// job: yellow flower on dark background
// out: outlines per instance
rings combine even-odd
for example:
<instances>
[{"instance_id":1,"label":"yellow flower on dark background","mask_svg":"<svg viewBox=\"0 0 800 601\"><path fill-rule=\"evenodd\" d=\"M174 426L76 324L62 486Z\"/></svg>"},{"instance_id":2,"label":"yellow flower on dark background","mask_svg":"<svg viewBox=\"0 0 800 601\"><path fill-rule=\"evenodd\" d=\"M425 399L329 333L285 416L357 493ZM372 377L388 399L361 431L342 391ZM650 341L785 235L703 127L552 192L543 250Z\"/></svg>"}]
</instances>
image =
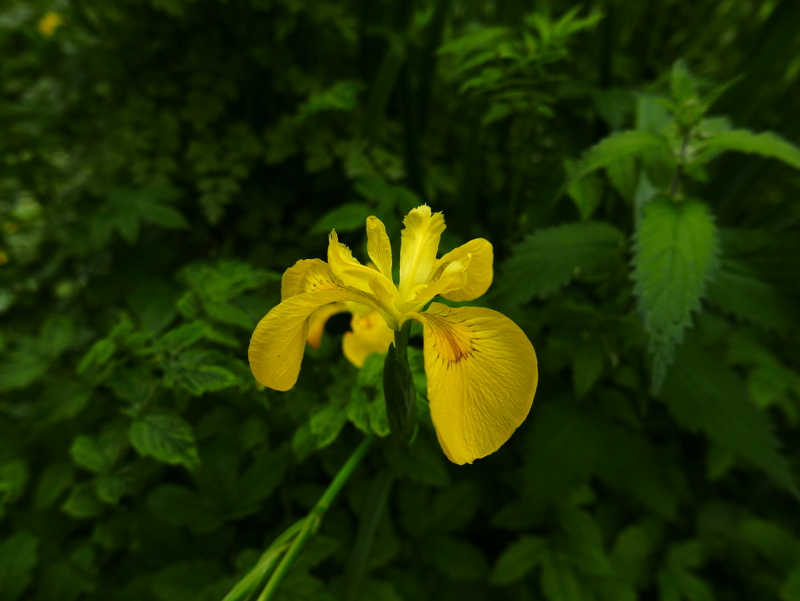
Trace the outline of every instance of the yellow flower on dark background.
<instances>
[{"instance_id":1,"label":"yellow flower on dark background","mask_svg":"<svg viewBox=\"0 0 800 601\"><path fill-rule=\"evenodd\" d=\"M260 321L251 340L248 357L255 378L269 388L284 391L293 387L298 377L306 342L317 343L325 320L336 312L349 311L354 313L352 336L359 337L359 320L375 314L385 323L384 331L400 330L407 320L419 321L424 327L424 359L432 419L441 447L450 460L461 465L495 452L513 433L529 413L538 381L537 359L531 342L515 323L496 311L479 307L454 308L433 302L426 311L422 309L437 295L452 301L470 301L485 293L493 279L493 251L490 242L476 238L437 259L437 250L445 225L442 213L433 213L427 205L412 210L404 220L400 258L400 284L392 282L392 249L382 221L373 216L367 219L368 253L375 266L361 265L346 246L339 242L335 230L330 234L327 263L318 259L302 260L283 274L282 301ZM376 352L385 351L392 338L373 334L380 331L372 322L360 332L371 331ZM361 352L370 352L366 345L347 356L356 365ZM352 310L360 304L365 310Z\"/></svg>"}]
</instances>

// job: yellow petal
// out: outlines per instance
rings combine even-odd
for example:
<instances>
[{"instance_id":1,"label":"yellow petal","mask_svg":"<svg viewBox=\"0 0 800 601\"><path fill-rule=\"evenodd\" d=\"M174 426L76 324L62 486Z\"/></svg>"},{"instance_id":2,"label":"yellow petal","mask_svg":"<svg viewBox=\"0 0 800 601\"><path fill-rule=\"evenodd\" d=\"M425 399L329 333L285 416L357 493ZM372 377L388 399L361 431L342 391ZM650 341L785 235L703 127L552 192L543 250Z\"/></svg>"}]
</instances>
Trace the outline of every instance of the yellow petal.
<instances>
[{"instance_id":1,"label":"yellow petal","mask_svg":"<svg viewBox=\"0 0 800 601\"><path fill-rule=\"evenodd\" d=\"M424 325L424 359L427 376L431 415L441 446L450 460L458 464L470 463L495 451L504 444L528 415L537 386L538 374L536 355L531 342L514 322L496 311L475 307L453 308L434 302L427 312L412 314Z\"/></svg>"},{"instance_id":2,"label":"yellow petal","mask_svg":"<svg viewBox=\"0 0 800 601\"><path fill-rule=\"evenodd\" d=\"M384 319L393 317L379 299L372 295L356 289L342 286L337 283L324 262L320 261L312 268L314 276L310 281L313 291L300 293L285 300L275 307L259 322L252 336L248 353L251 369L256 379L267 387L283 391L290 389L297 380L308 334L308 319L314 311L325 305L336 302L349 301L366 305L377 311Z\"/></svg>"},{"instance_id":3,"label":"yellow petal","mask_svg":"<svg viewBox=\"0 0 800 601\"><path fill-rule=\"evenodd\" d=\"M466 284L460 288L452 289L448 292L440 293L443 297L453 301L468 301L482 296L489 288L493 279L493 247L487 240L480 238L471 241L446 254L437 261L435 267L437 276L445 270L452 262L461 260L466 256L471 255L471 260L466 271Z\"/></svg>"},{"instance_id":4,"label":"yellow petal","mask_svg":"<svg viewBox=\"0 0 800 601\"><path fill-rule=\"evenodd\" d=\"M373 293L369 282L375 277L387 291L397 290L390 278L386 278L381 272L376 269L360 264L358 260L354 258L349 248L340 242L334 229L329 236L328 259L328 264L335 277L342 285L358 289L371 294Z\"/></svg>"},{"instance_id":5,"label":"yellow petal","mask_svg":"<svg viewBox=\"0 0 800 601\"><path fill-rule=\"evenodd\" d=\"M375 216L370 216L367 220L368 254L382 275L392 281L392 251L389 238L386 232L384 224Z\"/></svg>"},{"instance_id":6,"label":"yellow petal","mask_svg":"<svg viewBox=\"0 0 800 601\"><path fill-rule=\"evenodd\" d=\"M281 295L282 301L297 295L322 289L336 288L340 286L334 282L328 265L320 259L299 260L293 267L285 271L282 278Z\"/></svg>"},{"instance_id":7,"label":"yellow petal","mask_svg":"<svg viewBox=\"0 0 800 601\"><path fill-rule=\"evenodd\" d=\"M409 300L409 296L412 290L421 285L428 283L432 274L432 269L436 261L436 256L441 235L445 228L444 219L442 213L432 214L429 206L423 205L411 211L404 220L404 228L402 232L400 264L400 295L405 300Z\"/></svg>"},{"instance_id":8,"label":"yellow petal","mask_svg":"<svg viewBox=\"0 0 800 601\"><path fill-rule=\"evenodd\" d=\"M367 357L373 353L386 353L389 345L394 339L394 331L388 327L380 315L374 311L363 314L354 314L351 323L351 331L345 333L343 340L343 350L346 357L352 364L359 368L363 367Z\"/></svg>"},{"instance_id":9,"label":"yellow petal","mask_svg":"<svg viewBox=\"0 0 800 601\"><path fill-rule=\"evenodd\" d=\"M346 304L342 302L337 302L325 305L315 310L308 318L308 323L307 344L313 348L319 348L325 325L327 321L331 316L348 311Z\"/></svg>"},{"instance_id":10,"label":"yellow petal","mask_svg":"<svg viewBox=\"0 0 800 601\"><path fill-rule=\"evenodd\" d=\"M418 310L425 304L437 295L446 295L449 291L463 289L467 283L467 274L472 256L468 254L459 260L448 262L430 283L421 285L410 292L410 299L402 304L400 308L401 313Z\"/></svg>"}]
</instances>

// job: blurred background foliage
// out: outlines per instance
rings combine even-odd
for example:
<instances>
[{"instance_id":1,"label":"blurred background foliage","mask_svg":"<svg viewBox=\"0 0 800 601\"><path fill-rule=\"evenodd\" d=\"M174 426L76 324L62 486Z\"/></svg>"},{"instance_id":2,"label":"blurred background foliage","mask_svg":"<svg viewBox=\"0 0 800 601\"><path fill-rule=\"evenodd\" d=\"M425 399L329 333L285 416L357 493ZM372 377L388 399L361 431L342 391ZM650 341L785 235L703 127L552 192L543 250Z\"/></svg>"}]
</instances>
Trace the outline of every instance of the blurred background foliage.
<instances>
[{"instance_id":1,"label":"blurred background foliage","mask_svg":"<svg viewBox=\"0 0 800 601\"><path fill-rule=\"evenodd\" d=\"M396 240L404 212L425 201L448 219L442 251L481 235L496 246L495 285L480 302L504 312L522 325L539 353L539 391L529 419L499 452L468 467L448 465L427 422L408 451L383 440L359 468L279 593L284 600L474 600L623 601L800 600L800 524L798 506L800 153L800 8L795 0L594 0L580 7L563 0L4 0L0 19L0 600L220 600L278 534L307 512L366 432L387 434L377 355L359 372L340 353L347 317L332 318L321 349L309 349L297 387L284 394L258 388L248 370L245 350L254 325L279 299L280 273L300 258L325 257L326 233L334 226L357 253L364 249L364 218L378 214ZM425 384L417 349L416 381L424 417Z\"/></svg>"}]
</instances>

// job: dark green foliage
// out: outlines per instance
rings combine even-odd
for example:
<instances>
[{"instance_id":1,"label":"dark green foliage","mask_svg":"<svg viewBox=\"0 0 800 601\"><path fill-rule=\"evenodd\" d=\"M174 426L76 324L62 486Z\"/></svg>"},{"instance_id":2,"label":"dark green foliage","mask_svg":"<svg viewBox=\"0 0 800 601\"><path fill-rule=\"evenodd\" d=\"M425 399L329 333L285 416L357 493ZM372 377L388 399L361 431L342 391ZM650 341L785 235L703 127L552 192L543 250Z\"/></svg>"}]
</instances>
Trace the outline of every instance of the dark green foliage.
<instances>
[{"instance_id":1,"label":"dark green foliage","mask_svg":"<svg viewBox=\"0 0 800 601\"><path fill-rule=\"evenodd\" d=\"M595 2L451 0L315 0L5 0L0 12L0 601L216 601L261 587L341 466L367 434L376 439L284 580L277 598L287 601L630 601L800 601L800 524L797 519L800 454L800 195L800 3L793 1ZM384 220L397 259L402 216L425 201L446 216L442 253L478 236L494 244L495 283L476 303L502 311L522 327L537 349L540 387L529 418L498 452L469 466L451 466L440 448L430 418L419 326L412 330L403 385L414 387L417 427L407 447L392 440L383 387L384 357L373 353L359 371L341 355L345 316L332 317L319 349L307 349L297 386L282 394L256 384L246 362L248 339L259 320L280 300L280 274L299 259L324 258L331 228L365 261L364 221L371 214ZM37 28L46 11L57 11L62 23L50 33Z\"/></svg>"}]
</instances>

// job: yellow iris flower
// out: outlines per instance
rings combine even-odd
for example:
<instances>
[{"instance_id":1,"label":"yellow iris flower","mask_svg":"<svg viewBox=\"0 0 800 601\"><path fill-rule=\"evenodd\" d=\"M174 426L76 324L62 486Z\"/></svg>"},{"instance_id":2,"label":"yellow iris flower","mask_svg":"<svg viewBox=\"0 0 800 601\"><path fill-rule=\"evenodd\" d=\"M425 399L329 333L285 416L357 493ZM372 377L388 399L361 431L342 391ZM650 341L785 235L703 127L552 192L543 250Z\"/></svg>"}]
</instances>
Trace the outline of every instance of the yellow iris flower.
<instances>
[{"instance_id":1,"label":"yellow iris flower","mask_svg":"<svg viewBox=\"0 0 800 601\"><path fill-rule=\"evenodd\" d=\"M361 369L370 353L386 353L390 344L394 339L394 331L388 327L382 317L376 311L365 305L348 301L330 303L316 310L309 316L307 342L312 348L319 348L325 324L330 317L339 313L348 312L352 314L351 325L351 331L346 332L343 338L343 350L345 357L355 366Z\"/></svg>"},{"instance_id":2,"label":"yellow iris flower","mask_svg":"<svg viewBox=\"0 0 800 601\"><path fill-rule=\"evenodd\" d=\"M376 311L391 330L399 330L408 319L423 324L424 356L431 416L442 450L453 463L464 464L489 455L505 443L529 413L538 381L537 359L531 342L514 322L494 310L476 307L453 308L435 302L424 312L423 307L437 295L453 301L470 301L484 294L492 282L493 249L485 239L474 239L437 259L438 244L445 225L442 213L433 214L427 205L413 210L405 217L401 243L399 285L392 281L392 250L383 223L374 216L367 219L368 253L375 267L361 265L346 246L339 242L335 230L330 233L327 263L319 259L301 260L285 272L282 282L282 301L258 323L249 347L249 361L254 377L263 385L282 392L291 389L297 381L312 316L323 307L336 303L351 302Z\"/></svg>"}]
</instances>

